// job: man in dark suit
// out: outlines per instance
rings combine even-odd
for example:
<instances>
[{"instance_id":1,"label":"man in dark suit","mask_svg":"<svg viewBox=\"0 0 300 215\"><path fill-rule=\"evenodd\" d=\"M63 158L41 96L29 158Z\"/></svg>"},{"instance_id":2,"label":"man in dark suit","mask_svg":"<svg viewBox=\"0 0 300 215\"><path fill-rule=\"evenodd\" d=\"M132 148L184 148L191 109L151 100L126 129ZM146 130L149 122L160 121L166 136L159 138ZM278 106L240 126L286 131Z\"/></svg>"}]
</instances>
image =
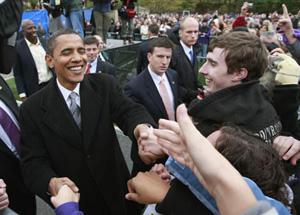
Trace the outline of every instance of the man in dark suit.
<instances>
[{"instance_id":1,"label":"man in dark suit","mask_svg":"<svg viewBox=\"0 0 300 215\"><path fill-rule=\"evenodd\" d=\"M124 93L136 102L143 105L148 111L157 124L160 118L174 120L176 119L174 113L179 102L177 79L177 75L175 71L168 68L172 54L173 43L167 37L160 37L152 40L149 44L148 58L149 62L148 67L144 69L144 71L134 78L125 86ZM148 171L152 165L147 165L139 158L136 144L132 146L131 156L134 162L132 174L133 176L139 171ZM160 163L166 160L162 159L156 162Z\"/></svg>"},{"instance_id":2,"label":"man in dark suit","mask_svg":"<svg viewBox=\"0 0 300 215\"><path fill-rule=\"evenodd\" d=\"M45 55L46 53L43 47L42 43L39 39L37 35L37 30L35 24L30 20L24 20L22 24L22 29L24 37L18 41L16 45L17 55L17 61L14 70L15 81L20 98L23 100L25 99L46 85L50 80L53 76L52 72L48 68L45 61Z\"/></svg>"},{"instance_id":3,"label":"man in dark suit","mask_svg":"<svg viewBox=\"0 0 300 215\"><path fill-rule=\"evenodd\" d=\"M140 74L143 70L147 68L149 61L148 63L148 59L147 55L149 50L149 44L153 38L157 38L158 36L159 30L159 26L156 24L151 24L148 29L149 35L149 40L147 40L141 43L139 47L137 58L137 67L136 65L137 74Z\"/></svg>"},{"instance_id":4,"label":"man in dark suit","mask_svg":"<svg viewBox=\"0 0 300 215\"><path fill-rule=\"evenodd\" d=\"M25 186L21 172L20 160L19 159L20 154L17 150L17 146L20 142L14 139L20 137L19 132L13 133L4 124L10 122L15 126L18 127L18 107L15 99L10 89L4 79L0 75L0 106L1 110L0 123L0 178L3 179L6 185L6 191L9 197L9 207L19 214L30 215L36 214L36 208L35 197ZM8 40L0 37L0 72L6 74L10 73L16 54L15 48L8 44ZM5 121L5 116L9 117ZM13 45L15 43L9 42Z\"/></svg>"},{"instance_id":5,"label":"man in dark suit","mask_svg":"<svg viewBox=\"0 0 300 215\"><path fill-rule=\"evenodd\" d=\"M198 67L196 57L199 51L195 46L198 38L199 26L198 21L194 18L190 17L186 17L180 24L179 34L180 42L176 47L173 52L170 68L174 69L178 75L179 84L186 92L184 100L188 102L196 97L198 88L199 87L198 82Z\"/></svg>"},{"instance_id":6,"label":"man in dark suit","mask_svg":"<svg viewBox=\"0 0 300 215\"><path fill-rule=\"evenodd\" d=\"M86 214L118 215L123 214L138 214L135 206L125 200L124 196L127 191L126 181L130 176L120 148L114 128L114 124L118 125L125 134L129 135L132 139L137 138L139 144L150 139L150 128L144 123L155 124L151 117L142 106L133 102L124 96L112 76L105 74L96 74L84 75L87 60L83 40L77 33L69 29L65 29L56 33L49 39L46 59L48 66L55 71L57 78L52 80L47 86L26 100L21 107L20 114L20 124L24 143L22 149L23 172L26 185L35 193L49 202L49 194L55 197L62 185L66 184L75 192L80 192L80 209ZM144 154L142 158L148 158L150 154Z\"/></svg>"},{"instance_id":7,"label":"man in dark suit","mask_svg":"<svg viewBox=\"0 0 300 215\"><path fill-rule=\"evenodd\" d=\"M88 62L86 70L86 74L99 73L104 73L109 74L115 77L116 75L116 70L115 66L105 61L103 61L100 59L99 52L99 42L97 38L93 36L88 36L84 38L85 51L86 51Z\"/></svg>"}]
</instances>

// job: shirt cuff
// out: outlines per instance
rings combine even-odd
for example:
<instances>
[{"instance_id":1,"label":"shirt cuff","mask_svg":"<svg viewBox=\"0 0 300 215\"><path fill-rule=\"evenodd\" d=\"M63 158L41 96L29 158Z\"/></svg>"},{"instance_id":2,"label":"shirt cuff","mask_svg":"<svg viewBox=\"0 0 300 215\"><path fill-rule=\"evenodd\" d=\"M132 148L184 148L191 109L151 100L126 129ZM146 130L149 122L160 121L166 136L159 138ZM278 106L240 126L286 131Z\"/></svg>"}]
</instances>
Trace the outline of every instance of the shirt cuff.
<instances>
[{"instance_id":1,"label":"shirt cuff","mask_svg":"<svg viewBox=\"0 0 300 215\"><path fill-rule=\"evenodd\" d=\"M21 93L20 92L19 97L22 98L26 97L26 94L25 93Z\"/></svg>"},{"instance_id":2,"label":"shirt cuff","mask_svg":"<svg viewBox=\"0 0 300 215\"><path fill-rule=\"evenodd\" d=\"M79 211L79 204L76 202L69 202L65 203L61 205L55 209L55 213L58 215L69 215L74 214L78 215L83 214L83 213Z\"/></svg>"}]
</instances>

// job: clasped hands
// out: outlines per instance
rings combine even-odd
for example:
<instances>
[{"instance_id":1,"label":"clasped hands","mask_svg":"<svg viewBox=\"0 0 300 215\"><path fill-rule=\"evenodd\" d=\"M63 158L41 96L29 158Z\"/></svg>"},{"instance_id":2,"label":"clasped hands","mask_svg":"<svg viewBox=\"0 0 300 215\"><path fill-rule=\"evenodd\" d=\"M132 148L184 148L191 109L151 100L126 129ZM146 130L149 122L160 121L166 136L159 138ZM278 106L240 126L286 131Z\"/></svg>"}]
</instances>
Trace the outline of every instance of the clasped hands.
<instances>
[{"instance_id":1,"label":"clasped hands","mask_svg":"<svg viewBox=\"0 0 300 215\"><path fill-rule=\"evenodd\" d=\"M63 177L57 178L59 177L54 177L50 179L48 190L52 197L51 196L51 201L55 208L56 208L61 205L68 202L78 202L80 197L79 190L79 189L74 182L67 177Z\"/></svg>"},{"instance_id":2,"label":"clasped hands","mask_svg":"<svg viewBox=\"0 0 300 215\"><path fill-rule=\"evenodd\" d=\"M135 128L134 133L137 141L138 147L138 152L141 159L145 164L150 164L154 163L157 159L164 157L166 154L159 144L158 143L158 139L156 135L154 134L153 130L154 130L151 126L144 124L140 124Z\"/></svg>"}]
</instances>

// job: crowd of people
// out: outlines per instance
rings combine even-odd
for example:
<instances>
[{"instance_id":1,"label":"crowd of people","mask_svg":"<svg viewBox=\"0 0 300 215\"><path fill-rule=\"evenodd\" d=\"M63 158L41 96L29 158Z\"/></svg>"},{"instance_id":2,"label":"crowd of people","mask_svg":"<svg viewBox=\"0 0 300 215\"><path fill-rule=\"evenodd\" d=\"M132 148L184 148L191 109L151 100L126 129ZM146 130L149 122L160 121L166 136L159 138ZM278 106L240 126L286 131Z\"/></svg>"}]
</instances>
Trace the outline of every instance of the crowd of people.
<instances>
[{"instance_id":1,"label":"crowd of people","mask_svg":"<svg viewBox=\"0 0 300 215\"><path fill-rule=\"evenodd\" d=\"M0 211L11 209L19 214L30 215L36 214L35 194L54 208L57 215L85 214L123 215L156 214L238 214L245 215L268 214L297 214L300 210L300 132L298 111L299 107L300 50L299 13L292 17L286 6L282 5L283 14L254 14L249 3L244 3L239 14L234 16L213 14L181 16L176 14L148 15L137 16L134 10L134 0L123 0L118 26L124 44L132 44L134 32L140 34L142 39L137 54L137 73L122 89L118 83L116 66L111 63L103 50L107 41L110 22L109 14L115 5L111 0L94 0L92 18L95 28L94 34L85 36L82 14L83 1L51 1L46 5L51 13L52 23L62 12L69 19L66 26L59 26L46 41L39 37L37 26L30 20L23 20L21 25L22 35L17 37L18 26L21 21L21 11L8 10L16 7L10 2L21 3L22 1L3 1L0 8L18 14L17 19L2 19L6 24L17 27L0 31L0 72L6 74L13 72L17 88L22 103L19 107L4 78L0 77L0 162ZM118 141L115 126L119 127L132 141L131 156L134 168L129 172ZM198 56L206 57L204 63L199 62Z\"/></svg>"}]
</instances>

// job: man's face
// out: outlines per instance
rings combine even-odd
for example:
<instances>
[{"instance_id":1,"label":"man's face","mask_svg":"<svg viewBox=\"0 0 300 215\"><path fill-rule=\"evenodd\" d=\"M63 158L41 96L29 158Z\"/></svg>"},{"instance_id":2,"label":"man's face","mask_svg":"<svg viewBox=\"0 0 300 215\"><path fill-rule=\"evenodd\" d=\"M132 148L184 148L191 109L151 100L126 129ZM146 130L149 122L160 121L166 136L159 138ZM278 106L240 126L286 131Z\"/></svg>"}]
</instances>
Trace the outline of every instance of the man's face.
<instances>
[{"instance_id":1,"label":"man's face","mask_svg":"<svg viewBox=\"0 0 300 215\"><path fill-rule=\"evenodd\" d=\"M104 45L105 45L103 40L100 36L99 38L97 38L99 43L98 47L100 52L101 51L102 51L104 47Z\"/></svg>"},{"instance_id":2,"label":"man's face","mask_svg":"<svg viewBox=\"0 0 300 215\"><path fill-rule=\"evenodd\" d=\"M71 90L74 90L78 83L82 81L84 76L87 59L84 46L83 41L79 35L73 34L62 35L57 37L55 41L55 45L52 56L46 54L46 61L49 67L54 69L56 73L59 83L68 89Z\"/></svg>"},{"instance_id":3,"label":"man's face","mask_svg":"<svg viewBox=\"0 0 300 215\"><path fill-rule=\"evenodd\" d=\"M183 43L189 47L193 46L197 42L199 30L199 26L197 22L189 22L191 23L186 23L185 26L180 29L179 32L180 39Z\"/></svg>"},{"instance_id":4,"label":"man's face","mask_svg":"<svg viewBox=\"0 0 300 215\"><path fill-rule=\"evenodd\" d=\"M155 47L152 53L148 52L148 57L149 65L152 71L156 73L158 75L163 75L166 71L167 70L170 63L172 53L172 49L171 48Z\"/></svg>"},{"instance_id":5,"label":"man's face","mask_svg":"<svg viewBox=\"0 0 300 215\"><path fill-rule=\"evenodd\" d=\"M235 78L235 73L231 74L228 74L228 69L227 65L225 61L226 56L226 52L221 48L214 48L213 51L208 53L207 56L207 60L204 65L200 68L200 72L204 75L205 78L206 88L205 88L208 94L214 93L225 88L232 86L236 84L237 83L233 81L234 76Z\"/></svg>"},{"instance_id":6,"label":"man's face","mask_svg":"<svg viewBox=\"0 0 300 215\"><path fill-rule=\"evenodd\" d=\"M99 51L97 44L86 44L85 47L85 51L87 56L88 62L92 62L97 58Z\"/></svg>"},{"instance_id":7,"label":"man's face","mask_svg":"<svg viewBox=\"0 0 300 215\"><path fill-rule=\"evenodd\" d=\"M37 31L36 27L32 21L30 21L26 22L23 26L23 33L26 39L30 41L31 42L35 41L37 37Z\"/></svg>"}]
</instances>

